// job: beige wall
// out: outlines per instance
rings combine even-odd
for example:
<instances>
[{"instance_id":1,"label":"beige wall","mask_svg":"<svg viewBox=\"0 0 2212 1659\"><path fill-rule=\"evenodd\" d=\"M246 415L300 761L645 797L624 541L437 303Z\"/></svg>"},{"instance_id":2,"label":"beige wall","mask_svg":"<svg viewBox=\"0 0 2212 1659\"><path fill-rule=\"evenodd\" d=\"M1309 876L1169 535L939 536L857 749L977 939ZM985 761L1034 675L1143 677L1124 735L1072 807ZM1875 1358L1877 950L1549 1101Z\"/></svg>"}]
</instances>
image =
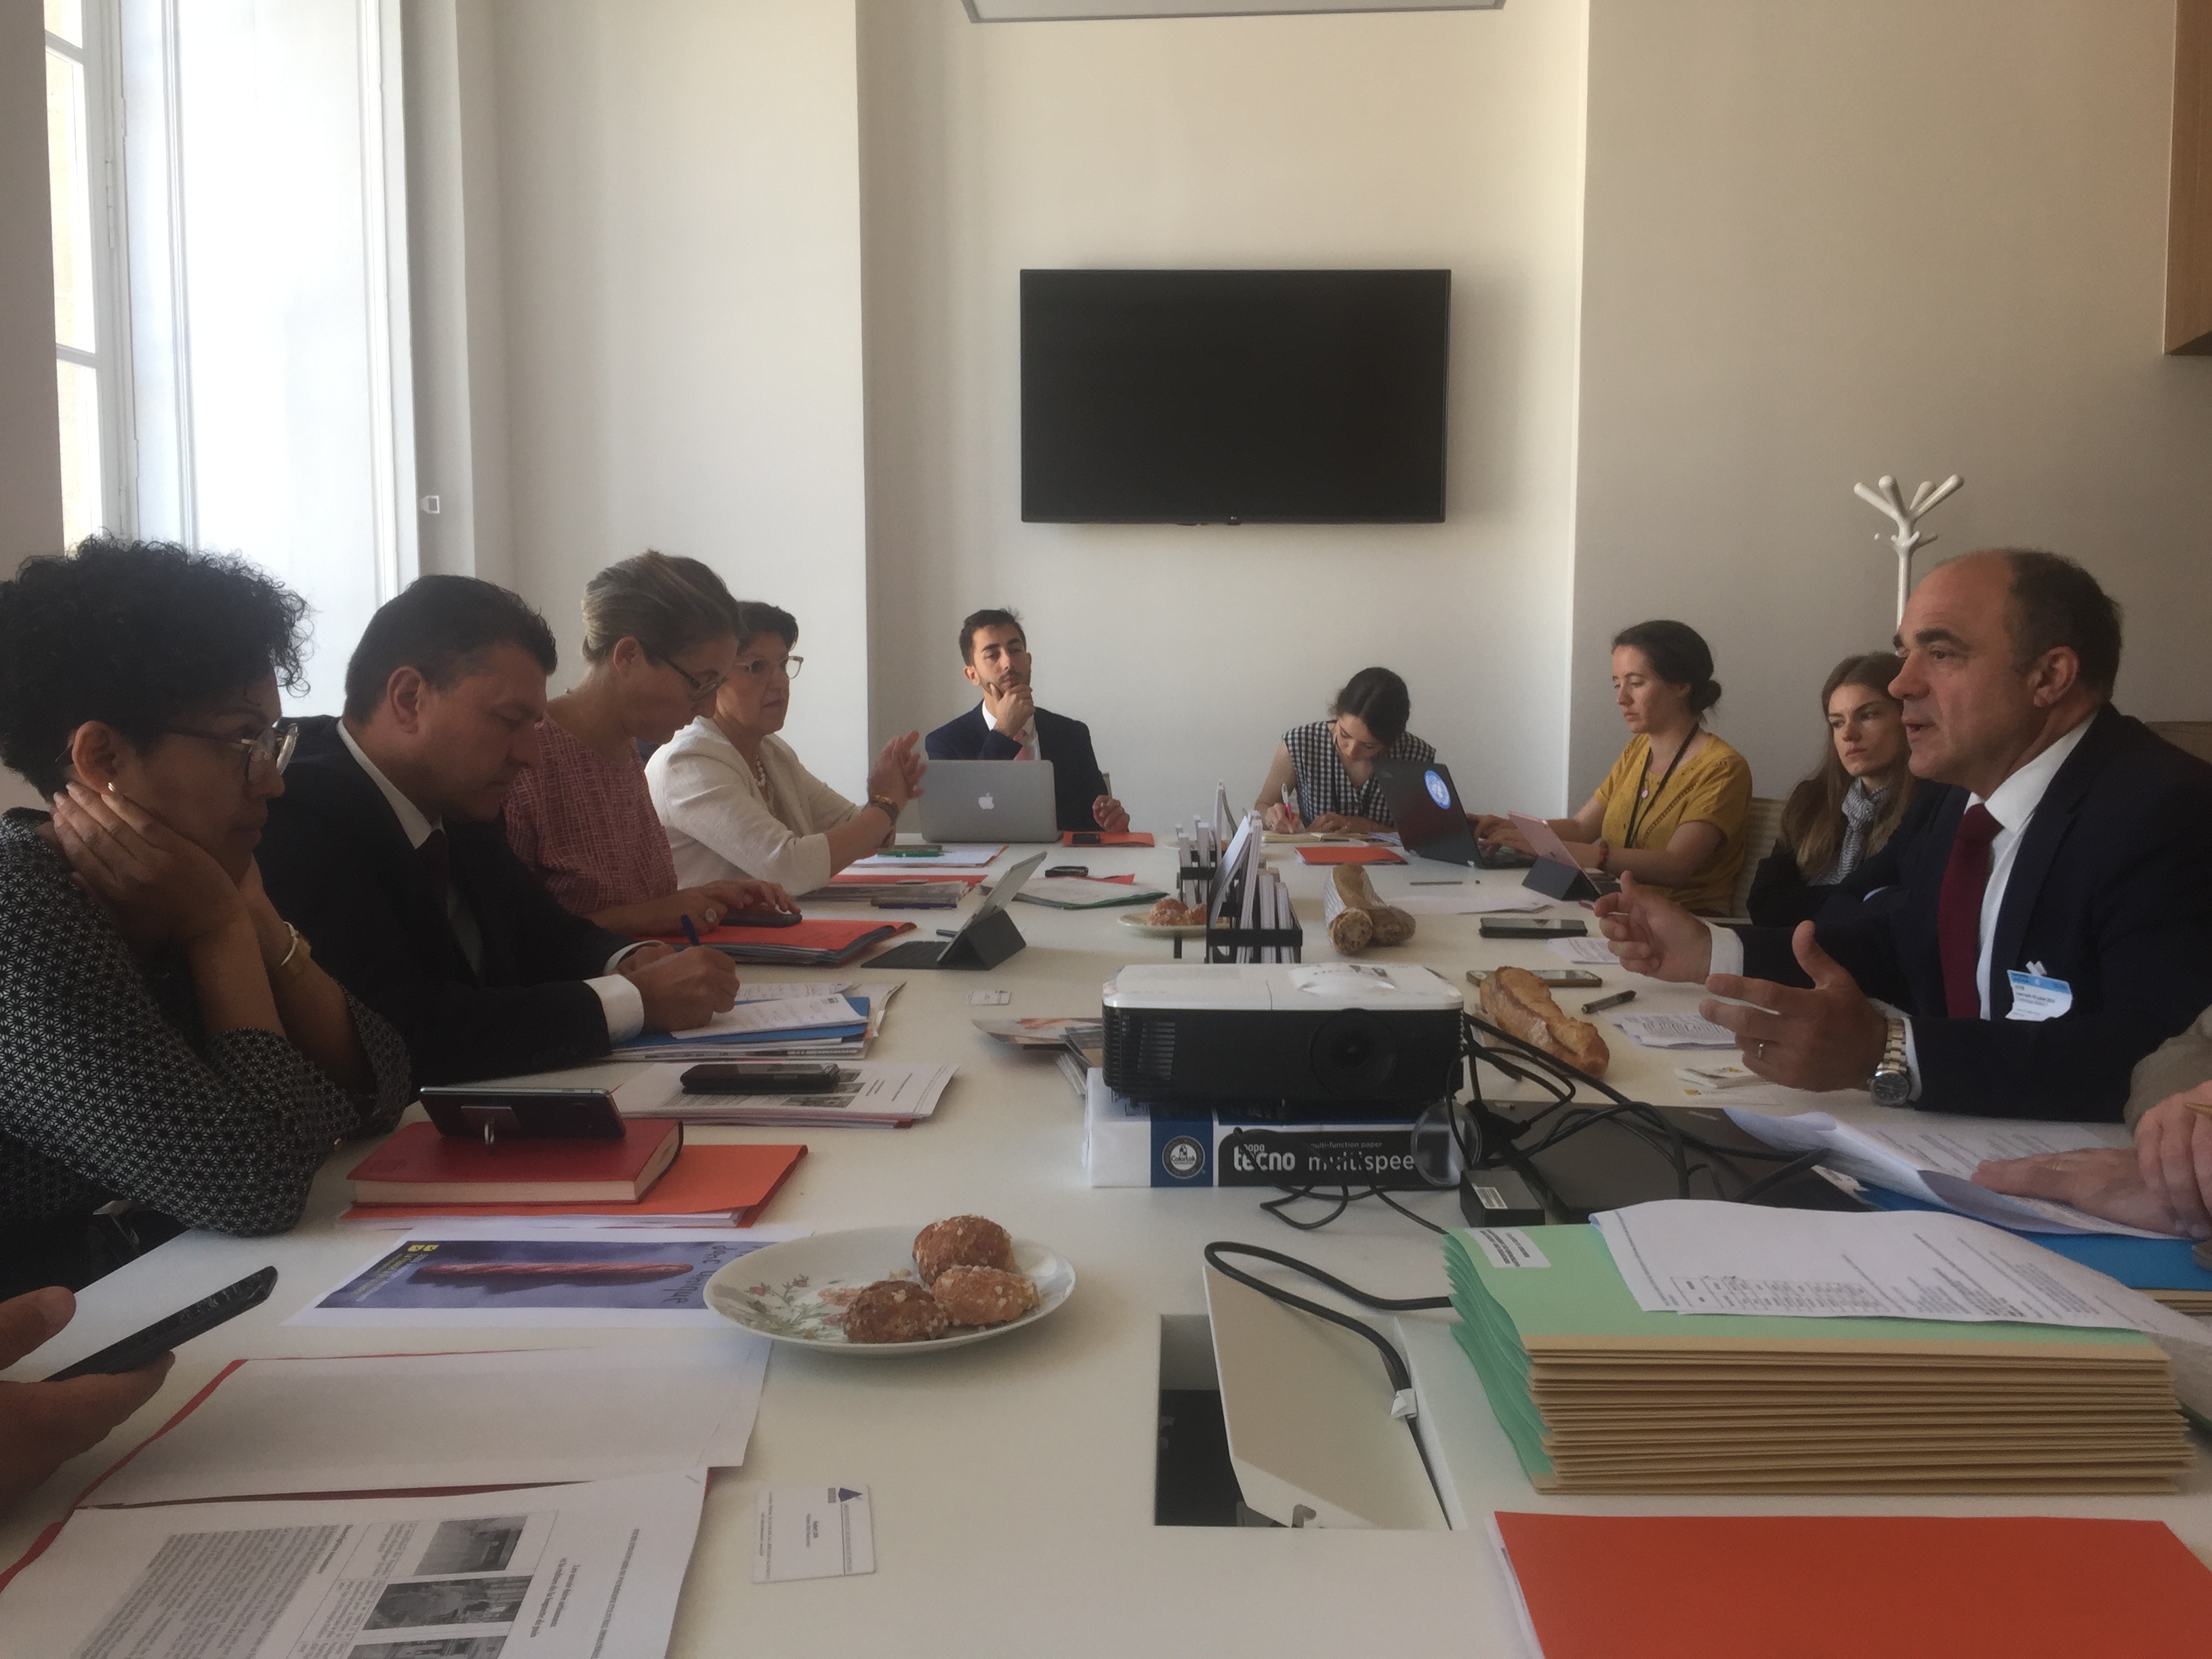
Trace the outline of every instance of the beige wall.
<instances>
[{"instance_id":1,"label":"beige wall","mask_svg":"<svg viewBox=\"0 0 2212 1659\"><path fill-rule=\"evenodd\" d=\"M1159 829L1210 805L1217 780L1249 802L1282 729L1315 716L1348 673L1374 660L1398 667L1413 689L1413 729L1435 742L1474 793L1520 803L1562 793L1585 26L1581 0L1518 0L1502 12L985 26L969 24L958 0L860 0L860 52L865 224L873 708L878 727L936 725L969 703L955 647L957 619L979 605L1012 604L1030 622L1041 702L1091 722L1103 763L1142 824ZM1023 524L1018 506L1018 272L1025 266L1449 266L1455 274L1448 523L1411 526L1121 526Z\"/></svg>"},{"instance_id":2,"label":"beige wall","mask_svg":"<svg viewBox=\"0 0 2212 1659\"><path fill-rule=\"evenodd\" d=\"M1610 634L1644 616L1676 616L1706 632L1728 691L1716 725L1749 755L1759 793L1781 794L1818 753L1817 684L1837 658L1886 643L1894 626L1894 560L1850 485L1893 471L1906 486L1960 471L1967 487L1928 521L1942 540L1922 564L1982 544L2050 546L2084 560L2127 606L2128 647L2118 700L2144 717L2212 717L2212 362L2160 356L2172 0L1594 0L1590 22L1589 128L1570 799L1584 799L1623 740L1606 680Z\"/></svg>"},{"instance_id":3,"label":"beige wall","mask_svg":"<svg viewBox=\"0 0 2212 1659\"><path fill-rule=\"evenodd\" d=\"M446 362L447 383L465 372L468 427L444 410L441 481L468 463L474 568L515 586L546 613L562 639L564 681L580 665L577 601L590 574L647 545L707 560L738 592L774 598L800 616L807 665L787 733L825 779L850 793L860 788L868 741L855 48L851 4L823 0L463 0L453 24L447 138L464 156L434 253L449 355L453 283L464 283L467 363ZM464 558L458 536L438 556L451 568Z\"/></svg>"},{"instance_id":4,"label":"beige wall","mask_svg":"<svg viewBox=\"0 0 2212 1659\"><path fill-rule=\"evenodd\" d=\"M0 577L28 554L59 550L63 532L54 344L54 307L46 142L44 32L42 0L0 0Z\"/></svg>"}]
</instances>

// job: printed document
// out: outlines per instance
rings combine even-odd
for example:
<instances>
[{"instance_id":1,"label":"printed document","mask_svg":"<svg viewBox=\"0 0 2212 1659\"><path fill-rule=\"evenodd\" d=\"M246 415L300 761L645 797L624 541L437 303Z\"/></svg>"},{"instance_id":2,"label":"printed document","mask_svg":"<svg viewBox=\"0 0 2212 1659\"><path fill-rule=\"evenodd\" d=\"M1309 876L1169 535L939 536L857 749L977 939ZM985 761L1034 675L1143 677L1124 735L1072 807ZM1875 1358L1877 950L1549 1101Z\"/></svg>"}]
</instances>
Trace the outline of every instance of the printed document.
<instances>
[{"instance_id":1,"label":"printed document","mask_svg":"<svg viewBox=\"0 0 2212 1659\"><path fill-rule=\"evenodd\" d=\"M726 1228L628 1230L617 1237L599 1230L554 1235L542 1229L507 1235L438 1224L422 1226L397 1245L389 1244L336 1287L284 1322L289 1326L481 1328L611 1328L723 1330L727 1322L706 1305L703 1287L716 1271L774 1239Z\"/></svg>"},{"instance_id":2,"label":"printed document","mask_svg":"<svg viewBox=\"0 0 2212 1659\"><path fill-rule=\"evenodd\" d=\"M2106 1276L2008 1232L1963 1216L1926 1211L1847 1214L1778 1209L1711 1200L1670 1200L1638 1205L1594 1216L1625 1283L1644 1311L1834 1318L1893 1318L2136 1329L2153 1338L2173 1362L2178 1393L2197 1410L2212 1404L2212 1330Z\"/></svg>"},{"instance_id":3,"label":"printed document","mask_svg":"<svg viewBox=\"0 0 2212 1659\"><path fill-rule=\"evenodd\" d=\"M1581 935L1553 939L1548 942L1548 949L1571 963L1587 965L1619 966L1618 957L1603 936Z\"/></svg>"},{"instance_id":4,"label":"printed document","mask_svg":"<svg viewBox=\"0 0 2212 1659\"><path fill-rule=\"evenodd\" d=\"M834 994L776 1000L742 1000L706 1024L669 1033L679 1040L736 1036L764 1032L793 1031L862 1024L864 1016L842 994Z\"/></svg>"},{"instance_id":5,"label":"printed document","mask_svg":"<svg viewBox=\"0 0 2212 1659\"><path fill-rule=\"evenodd\" d=\"M1645 1012L1613 1016L1613 1024L1642 1047L1659 1048L1738 1048L1740 1041L1736 1035L1721 1025L1691 1012Z\"/></svg>"},{"instance_id":6,"label":"printed document","mask_svg":"<svg viewBox=\"0 0 2212 1659\"><path fill-rule=\"evenodd\" d=\"M647 1346L245 1361L226 1370L201 1400L109 1473L87 1501L118 1504L604 1480L658 1471L742 1465L765 1376L768 1341L735 1329L726 1336Z\"/></svg>"},{"instance_id":7,"label":"printed document","mask_svg":"<svg viewBox=\"0 0 2212 1659\"><path fill-rule=\"evenodd\" d=\"M1911 1123L1851 1124L1817 1112L1777 1118L1731 1109L1729 1115L1740 1127L1771 1146L1799 1152L1823 1151L1827 1166L1868 1185L1912 1197L2017 1231L2062 1234L2099 1233L2149 1238L2166 1236L2097 1218L2063 1203L2002 1194L1973 1184L1970 1176L1980 1162L2085 1149L2124 1147L2130 1144L2129 1132L2120 1125L1990 1120L1917 1115Z\"/></svg>"},{"instance_id":8,"label":"printed document","mask_svg":"<svg viewBox=\"0 0 2212 1659\"><path fill-rule=\"evenodd\" d=\"M705 1472L684 1471L608 1481L460 1496L228 1503L75 1512L48 1551L24 1570L0 1601L9 1652L72 1659L597 1659L664 1654L702 1514Z\"/></svg>"}]
</instances>

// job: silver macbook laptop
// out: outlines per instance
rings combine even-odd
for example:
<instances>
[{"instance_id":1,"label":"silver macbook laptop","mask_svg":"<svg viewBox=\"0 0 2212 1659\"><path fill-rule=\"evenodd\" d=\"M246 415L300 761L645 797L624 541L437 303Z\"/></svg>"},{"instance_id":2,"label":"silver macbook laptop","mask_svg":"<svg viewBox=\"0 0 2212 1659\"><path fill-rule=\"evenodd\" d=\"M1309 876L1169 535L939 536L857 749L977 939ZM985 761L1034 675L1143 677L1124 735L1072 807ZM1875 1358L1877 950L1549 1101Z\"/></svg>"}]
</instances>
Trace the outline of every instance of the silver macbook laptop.
<instances>
[{"instance_id":1,"label":"silver macbook laptop","mask_svg":"<svg viewBox=\"0 0 2212 1659\"><path fill-rule=\"evenodd\" d=\"M928 763L920 804L921 832L928 841L939 843L1012 842L1057 842L1060 837L1055 811L1054 769L1050 761L935 760Z\"/></svg>"}]
</instances>

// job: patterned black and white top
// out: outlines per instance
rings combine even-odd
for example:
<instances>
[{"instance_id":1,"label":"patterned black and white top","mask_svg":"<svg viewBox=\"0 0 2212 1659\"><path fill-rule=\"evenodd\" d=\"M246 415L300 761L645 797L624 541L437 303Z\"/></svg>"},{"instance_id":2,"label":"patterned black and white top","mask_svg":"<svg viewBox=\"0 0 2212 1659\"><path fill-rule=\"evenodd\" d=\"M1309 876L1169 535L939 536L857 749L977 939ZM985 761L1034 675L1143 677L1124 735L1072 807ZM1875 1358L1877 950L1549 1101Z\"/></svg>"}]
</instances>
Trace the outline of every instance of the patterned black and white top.
<instances>
[{"instance_id":1,"label":"patterned black and white top","mask_svg":"<svg viewBox=\"0 0 2212 1659\"><path fill-rule=\"evenodd\" d=\"M199 1227L245 1237L283 1231L298 1222L316 1169L341 1139L389 1130L410 1097L406 1049L384 1019L349 996L357 1031L377 1080L373 1096L343 1090L282 1035L255 1028L204 1033L192 981L183 963L142 965L106 914L74 884L67 861L36 832L44 815L15 810L0 820L0 1224L77 1219L118 1196Z\"/></svg>"},{"instance_id":2,"label":"patterned black and white top","mask_svg":"<svg viewBox=\"0 0 2212 1659\"><path fill-rule=\"evenodd\" d=\"M1354 784L1345 769L1330 732L1331 721L1322 720L1292 728L1284 734L1284 741L1295 767L1302 818L1308 822L1327 812L1365 818L1387 826L1395 823L1379 780L1372 773L1364 784ZM1435 760L1434 746L1408 732L1401 734L1378 758L1402 759L1425 764Z\"/></svg>"}]
</instances>

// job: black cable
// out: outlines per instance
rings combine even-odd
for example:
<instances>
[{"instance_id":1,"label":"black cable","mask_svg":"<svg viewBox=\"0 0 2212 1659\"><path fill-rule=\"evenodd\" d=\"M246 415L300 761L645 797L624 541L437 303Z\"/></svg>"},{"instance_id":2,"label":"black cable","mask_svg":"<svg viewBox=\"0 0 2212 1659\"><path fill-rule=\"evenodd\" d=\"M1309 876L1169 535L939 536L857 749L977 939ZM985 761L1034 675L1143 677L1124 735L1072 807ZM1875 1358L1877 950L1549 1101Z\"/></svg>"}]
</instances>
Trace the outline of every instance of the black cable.
<instances>
[{"instance_id":1,"label":"black cable","mask_svg":"<svg viewBox=\"0 0 2212 1659\"><path fill-rule=\"evenodd\" d=\"M1816 1150L1799 1156L1747 1185L1734 1195L1735 1202L1749 1202L1765 1192L1800 1175L1808 1173L1828 1154L1826 1151Z\"/></svg>"}]
</instances>

